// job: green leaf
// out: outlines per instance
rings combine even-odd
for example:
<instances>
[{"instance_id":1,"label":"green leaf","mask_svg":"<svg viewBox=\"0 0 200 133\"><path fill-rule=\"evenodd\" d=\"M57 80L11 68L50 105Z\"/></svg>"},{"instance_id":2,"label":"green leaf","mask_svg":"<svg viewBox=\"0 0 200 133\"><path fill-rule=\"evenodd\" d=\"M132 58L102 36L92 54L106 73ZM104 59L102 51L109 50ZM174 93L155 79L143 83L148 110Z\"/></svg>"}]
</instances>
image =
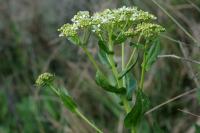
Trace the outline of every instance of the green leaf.
<instances>
[{"instance_id":1,"label":"green leaf","mask_svg":"<svg viewBox=\"0 0 200 133\"><path fill-rule=\"evenodd\" d=\"M154 42L154 44L152 44L149 50L148 50L145 64L145 69L147 72L156 60L158 55L159 55L160 51L160 43L159 39L156 39Z\"/></svg>"},{"instance_id":2,"label":"green leaf","mask_svg":"<svg viewBox=\"0 0 200 133\"><path fill-rule=\"evenodd\" d=\"M108 54L114 54L112 50L111 52L106 45L106 44L103 40L99 40L98 42L99 48Z\"/></svg>"},{"instance_id":3,"label":"green leaf","mask_svg":"<svg viewBox=\"0 0 200 133\"><path fill-rule=\"evenodd\" d=\"M107 58L106 54L103 50L99 49L98 56L100 60L101 63L109 68L111 68L111 66Z\"/></svg>"},{"instance_id":4,"label":"green leaf","mask_svg":"<svg viewBox=\"0 0 200 133\"><path fill-rule=\"evenodd\" d=\"M124 88L118 88L114 86L109 82L108 78L106 78L105 74L104 76L102 72L98 71L97 70L95 80L98 86L99 86L105 90L110 92L122 94L126 93L126 89Z\"/></svg>"},{"instance_id":5,"label":"green leaf","mask_svg":"<svg viewBox=\"0 0 200 133\"><path fill-rule=\"evenodd\" d=\"M59 91L59 96L66 108L68 108L71 112L75 112L75 111L77 107L76 103L74 101L64 89L59 89L58 93Z\"/></svg>"},{"instance_id":6,"label":"green leaf","mask_svg":"<svg viewBox=\"0 0 200 133\"><path fill-rule=\"evenodd\" d=\"M130 112L126 115L124 122L126 127L129 128L137 126L139 122L140 122L144 115L144 114L149 107L149 100L146 96L142 91L141 89L138 89L136 96L136 101L134 106Z\"/></svg>"},{"instance_id":7,"label":"green leaf","mask_svg":"<svg viewBox=\"0 0 200 133\"><path fill-rule=\"evenodd\" d=\"M132 100L132 96L135 89L136 89L137 83L136 79L134 78L133 74L129 73L131 74L126 75L126 79L127 93L126 95L128 100Z\"/></svg>"}]
</instances>

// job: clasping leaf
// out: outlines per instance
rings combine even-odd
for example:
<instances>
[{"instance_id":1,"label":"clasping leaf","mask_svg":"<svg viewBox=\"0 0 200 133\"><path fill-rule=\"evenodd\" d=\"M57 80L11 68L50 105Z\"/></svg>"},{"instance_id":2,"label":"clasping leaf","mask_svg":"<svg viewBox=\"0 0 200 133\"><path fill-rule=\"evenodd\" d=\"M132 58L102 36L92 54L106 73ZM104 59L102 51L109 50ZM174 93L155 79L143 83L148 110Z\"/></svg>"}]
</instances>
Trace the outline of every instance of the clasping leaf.
<instances>
[{"instance_id":1,"label":"clasping leaf","mask_svg":"<svg viewBox=\"0 0 200 133\"><path fill-rule=\"evenodd\" d=\"M126 80L127 92L126 96L128 100L132 100L132 97L133 93L137 86L137 82L133 75L134 74L129 73L131 74L126 75Z\"/></svg>"},{"instance_id":2,"label":"clasping leaf","mask_svg":"<svg viewBox=\"0 0 200 133\"><path fill-rule=\"evenodd\" d=\"M101 40L99 40L98 43L100 49L101 49L108 54L114 54L112 50L111 52L106 45L105 41Z\"/></svg>"},{"instance_id":3,"label":"clasping leaf","mask_svg":"<svg viewBox=\"0 0 200 133\"><path fill-rule=\"evenodd\" d=\"M104 50L99 49L98 55L100 62L104 65L109 68L111 68L111 66L107 58L106 53L107 52L102 51Z\"/></svg>"},{"instance_id":4,"label":"clasping leaf","mask_svg":"<svg viewBox=\"0 0 200 133\"><path fill-rule=\"evenodd\" d=\"M105 74L104 76L102 72L98 71L96 72L96 76L95 80L98 86L99 86L105 90L111 92L120 94L124 94L126 91L126 89L122 87L123 88L118 88L113 85L110 83L108 78L106 78Z\"/></svg>"},{"instance_id":5,"label":"clasping leaf","mask_svg":"<svg viewBox=\"0 0 200 133\"><path fill-rule=\"evenodd\" d=\"M64 89L59 89L58 93L59 91L59 96L66 108L68 108L71 112L75 112L75 111L77 107L76 103L74 101Z\"/></svg>"},{"instance_id":6,"label":"clasping leaf","mask_svg":"<svg viewBox=\"0 0 200 133\"><path fill-rule=\"evenodd\" d=\"M130 112L126 115L124 122L126 127L129 128L137 126L139 122L140 122L143 117L145 112L146 112L149 107L149 100L145 94L143 93L141 89L138 89L136 96L136 101L134 106Z\"/></svg>"}]
</instances>

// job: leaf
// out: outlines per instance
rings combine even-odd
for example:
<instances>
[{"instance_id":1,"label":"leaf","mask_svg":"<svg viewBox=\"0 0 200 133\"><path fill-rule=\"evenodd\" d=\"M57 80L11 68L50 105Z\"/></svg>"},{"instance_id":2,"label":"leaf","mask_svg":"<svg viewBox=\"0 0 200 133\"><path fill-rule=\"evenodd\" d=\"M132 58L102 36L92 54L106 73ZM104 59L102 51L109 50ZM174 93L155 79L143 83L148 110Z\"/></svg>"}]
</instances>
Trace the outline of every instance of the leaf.
<instances>
[{"instance_id":1,"label":"leaf","mask_svg":"<svg viewBox=\"0 0 200 133\"><path fill-rule=\"evenodd\" d=\"M159 39L156 39L154 42L154 44L152 44L148 52L147 51L147 55L145 65L145 69L147 72L156 60L158 55L160 52L160 43Z\"/></svg>"},{"instance_id":2,"label":"leaf","mask_svg":"<svg viewBox=\"0 0 200 133\"><path fill-rule=\"evenodd\" d=\"M59 96L66 108L68 108L71 112L75 112L75 111L77 107L76 103L74 101L64 89L59 89Z\"/></svg>"},{"instance_id":3,"label":"leaf","mask_svg":"<svg viewBox=\"0 0 200 133\"><path fill-rule=\"evenodd\" d=\"M134 78L133 74L128 74L127 76L126 74L126 79L127 93L126 95L128 100L132 100L132 96L135 89L136 89L137 83L136 79Z\"/></svg>"},{"instance_id":4,"label":"leaf","mask_svg":"<svg viewBox=\"0 0 200 133\"><path fill-rule=\"evenodd\" d=\"M99 48L108 54L114 54L113 51L110 51L103 40L99 40L98 42Z\"/></svg>"},{"instance_id":5,"label":"leaf","mask_svg":"<svg viewBox=\"0 0 200 133\"><path fill-rule=\"evenodd\" d=\"M96 74L95 80L97 84L98 85L105 90L111 92L116 93L123 94L127 91L126 90L125 88L118 88L112 85L111 84L108 79L107 79L105 75L103 75L103 73L99 71L97 71Z\"/></svg>"},{"instance_id":6,"label":"leaf","mask_svg":"<svg viewBox=\"0 0 200 133\"><path fill-rule=\"evenodd\" d=\"M100 62L104 65L105 65L109 68L111 68L111 66L107 58L106 54L103 50L99 49L98 56L100 60Z\"/></svg>"},{"instance_id":7,"label":"leaf","mask_svg":"<svg viewBox=\"0 0 200 133\"><path fill-rule=\"evenodd\" d=\"M141 89L138 89L136 96L136 101L134 106L130 112L126 115L124 122L126 127L129 128L137 126L139 122L140 122L144 115L144 114L149 107L149 101L145 94L143 93Z\"/></svg>"}]
</instances>

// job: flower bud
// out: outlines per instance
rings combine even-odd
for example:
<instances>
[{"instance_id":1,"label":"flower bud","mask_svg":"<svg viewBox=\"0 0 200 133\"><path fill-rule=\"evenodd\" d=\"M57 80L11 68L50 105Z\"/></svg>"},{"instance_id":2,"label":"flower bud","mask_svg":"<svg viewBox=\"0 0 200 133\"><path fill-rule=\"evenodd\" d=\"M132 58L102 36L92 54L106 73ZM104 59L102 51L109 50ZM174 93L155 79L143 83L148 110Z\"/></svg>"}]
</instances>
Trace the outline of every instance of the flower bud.
<instances>
[{"instance_id":1,"label":"flower bud","mask_svg":"<svg viewBox=\"0 0 200 133\"><path fill-rule=\"evenodd\" d=\"M53 74L49 73L44 73L40 75L39 75L36 81L36 85L39 87L44 87L52 84L53 81L55 77Z\"/></svg>"}]
</instances>

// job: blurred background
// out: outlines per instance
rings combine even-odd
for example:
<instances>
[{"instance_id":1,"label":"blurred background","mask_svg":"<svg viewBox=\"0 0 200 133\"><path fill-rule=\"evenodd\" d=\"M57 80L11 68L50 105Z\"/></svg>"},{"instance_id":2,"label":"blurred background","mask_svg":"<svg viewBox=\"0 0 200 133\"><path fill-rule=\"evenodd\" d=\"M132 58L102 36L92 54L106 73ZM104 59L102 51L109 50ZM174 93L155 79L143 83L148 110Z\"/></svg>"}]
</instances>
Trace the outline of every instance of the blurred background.
<instances>
[{"instance_id":1,"label":"blurred background","mask_svg":"<svg viewBox=\"0 0 200 133\"><path fill-rule=\"evenodd\" d=\"M162 42L162 55L176 55L182 58L164 58L161 56L148 73L145 80L145 92L150 98L152 108L178 95L200 87L200 66L198 60L200 60L200 0L172 0L158 1L163 8L177 20L173 20L154 3L150 0L0 0L0 133L94 133L94 130L89 127L86 123L70 112L64 107L56 96L50 90L40 90L34 86L34 82L38 75L44 72L49 72L53 73L58 77L57 83L67 88L69 92L77 102L81 110L86 116L107 133L124 133L128 132L123 126L123 121L124 115L120 106L113 95L106 93L95 85L94 78L94 71L91 64L84 53L77 47L71 44L66 39L58 38L58 34L57 29L63 24L69 22L76 12L82 10L87 10L91 12L101 11L107 8L116 8L124 5L129 6L137 6L141 9L148 11L154 14L158 17L158 23L167 29L165 33L161 38ZM200 93L195 91L148 114L142 122L140 133L200 133L198 125L200 122L200 116L194 116L194 114L200 115ZM97 47L90 45L90 51L95 55ZM137 77L139 75L135 72Z\"/></svg>"}]
</instances>

